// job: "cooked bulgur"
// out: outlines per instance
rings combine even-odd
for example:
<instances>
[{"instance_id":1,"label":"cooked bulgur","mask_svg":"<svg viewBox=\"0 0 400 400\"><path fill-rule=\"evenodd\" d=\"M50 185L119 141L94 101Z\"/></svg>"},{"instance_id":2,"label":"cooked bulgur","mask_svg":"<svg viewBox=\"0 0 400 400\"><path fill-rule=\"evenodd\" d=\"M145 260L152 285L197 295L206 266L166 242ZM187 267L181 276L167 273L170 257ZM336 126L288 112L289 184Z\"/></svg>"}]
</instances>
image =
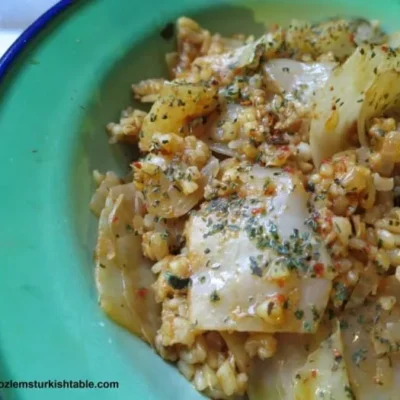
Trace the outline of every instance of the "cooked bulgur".
<instances>
[{"instance_id":1,"label":"cooked bulgur","mask_svg":"<svg viewBox=\"0 0 400 400\"><path fill-rule=\"evenodd\" d=\"M166 56L170 77L150 79L131 85L135 100L153 103L149 113L130 107L123 111L119 122L106 125L111 143L124 142L138 146L141 158L132 161L132 175L122 180L112 173L93 173L98 188L90 205L100 219L96 252L96 279L101 306L110 317L147 341L166 360L173 362L198 391L214 399L231 399L246 395L250 399L396 399L400 384L393 375L399 371L400 333L400 122L398 115L400 96L395 87L400 84L400 54L395 45L397 36L386 36L375 21L334 19L316 24L295 20L288 27L272 26L260 39L240 34L230 37L214 34L184 16L176 22L177 50Z\"/></svg>"}]
</instances>

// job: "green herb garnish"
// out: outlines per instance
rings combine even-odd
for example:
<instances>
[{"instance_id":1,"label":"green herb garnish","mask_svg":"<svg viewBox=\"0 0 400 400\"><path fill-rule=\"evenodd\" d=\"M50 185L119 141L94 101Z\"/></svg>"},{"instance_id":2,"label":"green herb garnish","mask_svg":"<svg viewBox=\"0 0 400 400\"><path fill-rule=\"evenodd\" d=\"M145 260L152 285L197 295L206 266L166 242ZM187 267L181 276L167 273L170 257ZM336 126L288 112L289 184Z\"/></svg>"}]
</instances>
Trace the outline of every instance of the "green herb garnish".
<instances>
[{"instance_id":1,"label":"green herb garnish","mask_svg":"<svg viewBox=\"0 0 400 400\"><path fill-rule=\"evenodd\" d=\"M167 282L169 286L176 290L182 290L187 288L191 283L191 279L189 278L181 278L169 272L165 272L164 275L165 279Z\"/></svg>"}]
</instances>

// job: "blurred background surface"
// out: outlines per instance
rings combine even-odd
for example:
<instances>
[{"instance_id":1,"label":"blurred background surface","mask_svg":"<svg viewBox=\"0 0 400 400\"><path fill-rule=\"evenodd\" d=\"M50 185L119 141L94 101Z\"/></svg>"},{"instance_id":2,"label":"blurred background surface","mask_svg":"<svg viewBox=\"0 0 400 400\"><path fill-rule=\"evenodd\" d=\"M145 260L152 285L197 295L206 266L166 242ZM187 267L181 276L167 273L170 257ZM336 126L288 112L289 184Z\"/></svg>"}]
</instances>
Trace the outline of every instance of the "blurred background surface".
<instances>
[{"instance_id":1,"label":"blurred background surface","mask_svg":"<svg viewBox=\"0 0 400 400\"><path fill-rule=\"evenodd\" d=\"M57 2L57 0L0 0L0 57L22 32L28 26L49 8Z\"/></svg>"}]
</instances>

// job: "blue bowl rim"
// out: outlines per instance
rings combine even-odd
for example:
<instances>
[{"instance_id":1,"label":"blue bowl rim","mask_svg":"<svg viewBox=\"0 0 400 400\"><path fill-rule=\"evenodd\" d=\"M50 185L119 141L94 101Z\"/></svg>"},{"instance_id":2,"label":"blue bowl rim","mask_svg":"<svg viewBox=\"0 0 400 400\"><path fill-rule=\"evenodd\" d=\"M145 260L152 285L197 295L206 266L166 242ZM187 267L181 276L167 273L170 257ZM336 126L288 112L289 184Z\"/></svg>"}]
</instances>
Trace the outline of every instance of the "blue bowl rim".
<instances>
[{"instance_id":1,"label":"blue bowl rim","mask_svg":"<svg viewBox=\"0 0 400 400\"><path fill-rule=\"evenodd\" d=\"M0 82L5 76L13 62L31 40L52 20L73 3L73 0L60 0L43 14L24 30L20 36L16 40L6 51L0 59Z\"/></svg>"}]
</instances>

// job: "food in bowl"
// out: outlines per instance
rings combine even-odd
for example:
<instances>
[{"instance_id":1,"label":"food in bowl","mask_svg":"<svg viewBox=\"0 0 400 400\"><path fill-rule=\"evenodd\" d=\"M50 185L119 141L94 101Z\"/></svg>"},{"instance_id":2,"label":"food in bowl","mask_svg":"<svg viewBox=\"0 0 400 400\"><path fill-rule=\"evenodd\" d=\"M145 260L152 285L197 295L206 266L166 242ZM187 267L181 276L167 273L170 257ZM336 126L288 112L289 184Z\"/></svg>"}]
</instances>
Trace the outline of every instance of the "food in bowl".
<instances>
[{"instance_id":1,"label":"food in bowl","mask_svg":"<svg viewBox=\"0 0 400 400\"><path fill-rule=\"evenodd\" d=\"M400 94L398 35L387 36L375 21L334 19L316 24L295 20L286 28L274 26L258 39L239 34L231 37L213 34L185 16L176 22L177 51L165 55L171 78L148 79L131 86L135 100L152 104L149 112L130 107L122 111L120 121L107 126L110 142L139 147L141 157L131 162L131 174L120 178L112 172L93 174L98 187L90 205L100 220L96 254L96 283L102 308L109 317L146 341L166 360L173 362L196 389L217 400L246 396L250 399L395 399L399 388L400 300L400 127L398 113Z\"/></svg>"}]
</instances>

